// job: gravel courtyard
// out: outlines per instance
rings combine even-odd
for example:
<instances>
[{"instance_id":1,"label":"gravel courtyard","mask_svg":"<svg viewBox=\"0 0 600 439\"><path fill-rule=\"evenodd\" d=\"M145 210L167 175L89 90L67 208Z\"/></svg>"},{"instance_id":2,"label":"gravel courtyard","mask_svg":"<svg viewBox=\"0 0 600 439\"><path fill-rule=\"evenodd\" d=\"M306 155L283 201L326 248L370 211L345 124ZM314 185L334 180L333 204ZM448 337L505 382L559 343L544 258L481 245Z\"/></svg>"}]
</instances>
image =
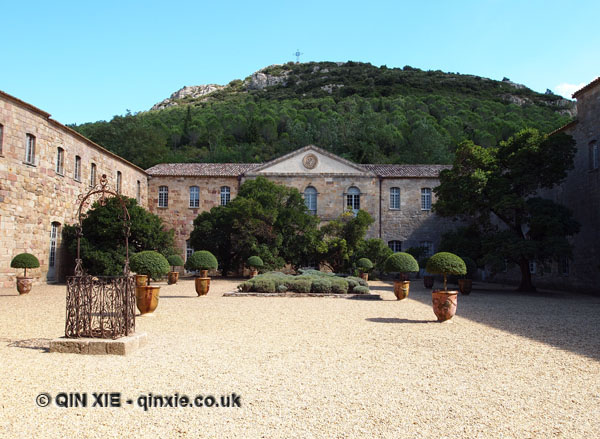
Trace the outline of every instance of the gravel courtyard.
<instances>
[{"instance_id":1,"label":"gravel courtyard","mask_svg":"<svg viewBox=\"0 0 600 439\"><path fill-rule=\"evenodd\" d=\"M459 297L457 316L449 323L438 324L431 309L430 296L420 280L412 281L409 299L396 302L388 282L370 282L373 291L382 295L381 301L328 298L221 297L240 281L213 280L209 296L197 297L191 279L172 286L162 285L160 303L153 316L136 319L137 330L148 333L148 345L127 357L48 353L49 340L64 334L65 285L36 286L28 296L18 296L15 289L0 289L0 438L126 437L187 438L538 438L592 438L600 436L600 297L545 293L523 295L488 284L478 284L471 295ZM241 408L149 408L147 412L133 404L115 408L90 407L93 392L120 392L122 401L146 395L240 395ZM37 407L36 396L41 393L55 395L61 392L89 393L88 408Z\"/></svg>"}]
</instances>

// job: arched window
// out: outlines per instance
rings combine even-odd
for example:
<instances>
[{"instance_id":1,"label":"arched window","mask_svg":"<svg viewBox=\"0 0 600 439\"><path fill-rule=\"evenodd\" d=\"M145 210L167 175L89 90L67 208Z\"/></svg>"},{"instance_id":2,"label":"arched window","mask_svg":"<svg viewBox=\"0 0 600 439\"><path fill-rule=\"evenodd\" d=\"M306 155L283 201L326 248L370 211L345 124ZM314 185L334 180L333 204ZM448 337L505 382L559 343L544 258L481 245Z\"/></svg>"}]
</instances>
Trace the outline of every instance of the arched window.
<instances>
[{"instance_id":1,"label":"arched window","mask_svg":"<svg viewBox=\"0 0 600 439\"><path fill-rule=\"evenodd\" d=\"M199 188L198 186L191 186L189 189L189 207L192 208L198 208L199 206L200 193Z\"/></svg>"},{"instance_id":2,"label":"arched window","mask_svg":"<svg viewBox=\"0 0 600 439\"><path fill-rule=\"evenodd\" d=\"M390 209L400 209L400 188L398 187L394 187L390 188Z\"/></svg>"},{"instance_id":3,"label":"arched window","mask_svg":"<svg viewBox=\"0 0 600 439\"><path fill-rule=\"evenodd\" d=\"M119 195L121 193L122 179L122 175L120 171L117 171L116 190Z\"/></svg>"},{"instance_id":4,"label":"arched window","mask_svg":"<svg viewBox=\"0 0 600 439\"><path fill-rule=\"evenodd\" d=\"M56 171L57 174L63 175L64 173L64 150L62 147L58 147L57 150Z\"/></svg>"},{"instance_id":5,"label":"arched window","mask_svg":"<svg viewBox=\"0 0 600 439\"><path fill-rule=\"evenodd\" d=\"M158 196L158 207L162 207L164 208L168 207L168 187L166 186L161 186L159 187Z\"/></svg>"},{"instance_id":6,"label":"arched window","mask_svg":"<svg viewBox=\"0 0 600 439\"><path fill-rule=\"evenodd\" d=\"M57 254L57 246L59 234L60 223L56 222L51 222L50 239L50 244L48 265L47 280L56 280Z\"/></svg>"},{"instance_id":7,"label":"arched window","mask_svg":"<svg viewBox=\"0 0 600 439\"><path fill-rule=\"evenodd\" d=\"M347 208L353 211L355 216L360 208L360 191L357 187L353 186L348 189L348 193L346 195L346 204Z\"/></svg>"},{"instance_id":8,"label":"arched window","mask_svg":"<svg viewBox=\"0 0 600 439\"><path fill-rule=\"evenodd\" d=\"M81 181L81 158L80 156L76 156L75 158L74 175L74 179L77 181Z\"/></svg>"},{"instance_id":9,"label":"arched window","mask_svg":"<svg viewBox=\"0 0 600 439\"><path fill-rule=\"evenodd\" d=\"M230 200L230 188L227 186L222 186L220 190L220 203L223 207L224 206L228 204Z\"/></svg>"},{"instance_id":10,"label":"arched window","mask_svg":"<svg viewBox=\"0 0 600 439\"><path fill-rule=\"evenodd\" d=\"M432 201L431 196L431 188L422 188L421 191L421 210L431 210Z\"/></svg>"},{"instance_id":11,"label":"arched window","mask_svg":"<svg viewBox=\"0 0 600 439\"><path fill-rule=\"evenodd\" d=\"M392 241L388 241L388 246L394 253L403 251L402 250L402 241L396 240L390 240Z\"/></svg>"},{"instance_id":12,"label":"arched window","mask_svg":"<svg viewBox=\"0 0 600 439\"><path fill-rule=\"evenodd\" d=\"M307 209L311 214L316 215L317 211L317 189L311 186L308 186L304 192L304 198Z\"/></svg>"}]
</instances>

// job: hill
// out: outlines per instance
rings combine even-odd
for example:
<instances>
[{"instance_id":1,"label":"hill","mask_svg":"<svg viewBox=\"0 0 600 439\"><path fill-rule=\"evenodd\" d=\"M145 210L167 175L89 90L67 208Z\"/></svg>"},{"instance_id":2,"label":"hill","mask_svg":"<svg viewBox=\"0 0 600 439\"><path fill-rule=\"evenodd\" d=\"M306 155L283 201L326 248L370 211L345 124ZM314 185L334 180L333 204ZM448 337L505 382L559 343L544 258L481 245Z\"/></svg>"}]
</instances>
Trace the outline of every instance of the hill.
<instances>
[{"instance_id":1,"label":"hill","mask_svg":"<svg viewBox=\"0 0 600 439\"><path fill-rule=\"evenodd\" d=\"M518 130L530 126L548 133L568 122L574 116L574 103L551 93L541 94L508 80L498 81L471 75L421 70L407 66L403 68L376 67L366 63L349 62L345 63L322 62L268 66L243 80L233 80L227 86L209 85L184 87L146 112L116 116L111 120L71 126L90 139L144 168L160 162L262 162L312 143L358 163L450 163L457 144L466 138L484 146L494 146Z\"/></svg>"}]
</instances>

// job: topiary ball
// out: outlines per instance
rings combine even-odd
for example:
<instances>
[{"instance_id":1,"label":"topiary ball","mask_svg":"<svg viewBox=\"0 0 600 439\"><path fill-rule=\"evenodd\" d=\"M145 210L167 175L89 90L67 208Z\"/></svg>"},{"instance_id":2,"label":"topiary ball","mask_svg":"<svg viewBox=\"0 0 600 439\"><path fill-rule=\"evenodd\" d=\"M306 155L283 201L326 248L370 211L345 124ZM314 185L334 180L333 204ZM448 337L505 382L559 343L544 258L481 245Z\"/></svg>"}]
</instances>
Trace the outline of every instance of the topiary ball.
<instances>
[{"instance_id":1,"label":"topiary ball","mask_svg":"<svg viewBox=\"0 0 600 439\"><path fill-rule=\"evenodd\" d=\"M393 254L386 259L384 266L384 271L391 273L398 273L419 272L419 266L415 258L411 255L407 253L403 252L399 252Z\"/></svg>"},{"instance_id":2,"label":"topiary ball","mask_svg":"<svg viewBox=\"0 0 600 439\"><path fill-rule=\"evenodd\" d=\"M167 257L167 260L170 266L182 266L184 265L184 261L180 255L175 254Z\"/></svg>"},{"instance_id":3,"label":"topiary ball","mask_svg":"<svg viewBox=\"0 0 600 439\"><path fill-rule=\"evenodd\" d=\"M211 252L204 250L195 252L190 256L185 264L185 269L192 271L205 270L218 269L218 262L215 256Z\"/></svg>"},{"instance_id":4,"label":"topiary ball","mask_svg":"<svg viewBox=\"0 0 600 439\"><path fill-rule=\"evenodd\" d=\"M434 274L445 274L464 275L468 272L464 261L456 255L448 252L439 252L432 256L428 261L426 267L427 272Z\"/></svg>"},{"instance_id":5,"label":"topiary ball","mask_svg":"<svg viewBox=\"0 0 600 439\"><path fill-rule=\"evenodd\" d=\"M155 280L157 280L166 275L170 269L169 263L163 255L155 251L143 251L133 255L130 260L130 266L132 270L138 274L145 275Z\"/></svg>"},{"instance_id":6,"label":"topiary ball","mask_svg":"<svg viewBox=\"0 0 600 439\"><path fill-rule=\"evenodd\" d=\"M263 260L258 256L252 256L248 258L247 263L248 266L257 269L261 268L265 265L264 264Z\"/></svg>"},{"instance_id":7,"label":"topiary ball","mask_svg":"<svg viewBox=\"0 0 600 439\"><path fill-rule=\"evenodd\" d=\"M39 260L34 255L27 253L22 253L15 256L12 260L10 266L13 268L23 268L21 269L38 268L40 265Z\"/></svg>"},{"instance_id":8,"label":"topiary ball","mask_svg":"<svg viewBox=\"0 0 600 439\"><path fill-rule=\"evenodd\" d=\"M357 267L364 272L367 272L373 269L374 266L371 260L367 258L360 258L357 262Z\"/></svg>"}]
</instances>

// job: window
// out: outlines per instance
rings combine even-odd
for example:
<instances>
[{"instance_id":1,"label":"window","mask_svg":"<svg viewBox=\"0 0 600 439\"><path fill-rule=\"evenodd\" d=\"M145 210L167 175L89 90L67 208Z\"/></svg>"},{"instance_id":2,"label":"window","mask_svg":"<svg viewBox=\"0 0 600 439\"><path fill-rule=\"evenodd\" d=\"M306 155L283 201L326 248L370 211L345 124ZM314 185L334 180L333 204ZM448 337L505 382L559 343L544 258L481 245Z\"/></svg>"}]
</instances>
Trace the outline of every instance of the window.
<instances>
[{"instance_id":1,"label":"window","mask_svg":"<svg viewBox=\"0 0 600 439\"><path fill-rule=\"evenodd\" d=\"M57 245L58 231L59 223L53 222L51 225L50 241L49 264L51 268L55 267L56 257L56 249Z\"/></svg>"},{"instance_id":2,"label":"window","mask_svg":"<svg viewBox=\"0 0 600 439\"><path fill-rule=\"evenodd\" d=\"M137 203L139 204L141 201L141 183L138 179L137 181L136 196Z\"/></svg>"},{"instance_id":3,"label":"window","mask_svg":"<svg viewBox=\"0 0 600 439\"><path fill-rule=\"evenodd\" d=\"M77 181L81 181L81 158L80 156L76 156L75 158L74 175L74 179Z\"/></svg>"},{"instance_id":4,"label":"window","mask_svg":"<svg viewBox=\"0 0 600 439\"><path fill-rule=\"evenodd\" d=\"M199 187L197 186L191 186L189 189L189 207L192 208L198 208L199 206L200 194Z\"/></svg>"},{"instance_id":5,"label":"window","mask_svg":"<svg viewBox=\"0 0 600 439\"><path fill-rule=\"evenodd\" d=\"M307 209L311 214L316 215L317 211L317 189L309 185L304 192L304 196L305 204Z\"/></svg>"},{"instance_id":6,"label":"window","mask_svg":"<svg viewBox=\"0 0 600 439\"><path fill-rule=\"evenodd\" d=\"M402 242L398 240L392 240L388 242L388 246L394 253L401 252L402 250Z\"/></svg>"},{"instance_id":7,"label":"window","mask_svg":"<svg viewBox=\"0 0 600 439\"><path fill-rule=\"evenodd\" d=\"M2 155L3 151L2 147L3 145L3 125L0 124L0 155Z\"/></svg>"},{"instance_id":8,"label":"window","mask_svg":"<svg viewBox=\"0 0 600 439\"><path fill-rule=\"evenodd\" d=\"M427 211L431 210L431 189L429 188L425 188L421 189L421 210L425 210Z\"/></svg>"},{"instance_id":9,"label":"window","mask_svg":"<svg viewBox=\"0 0 600 439\"><path fill-rule=\"evenodd\" d=\"M161 186L159 187L158 198L158 207L164 207L164 208L168 207L168 187L166 186Z\"/></svg>"},{"instance_id":10,"label":"window","mask_svg":"<svg viewBox=\"0 0 600 439\"><path fill-rule=\"evenodd\" d=\"M597 142L594 141L590 143L589 147L590 169L590 170L594 170L599 168L599 160L600 162L599 153L599 147Z\"/></svg>"},{"instance_id":11,"label":"window","mask_svg":"<svg viewBox=\"0 0 600 439\"><path fill-rule=\"evenodd\" d=\"M186 257L186 261L188 260L190 256L194 253L194 249L191 245L190 240L186 240L186 253L185 251Z\"/></svg>"},{"instance_id":12,"label":"window","mask_svg":"<svg viewBox=\"0 0 600 439\"><path fill-rule=\"evenodd\" d=\"M537 271L537 266L536 261L529 261L529 270L531 274L535 274Z\"/></svg>"},{"instance_id":13,"label":"window","mask_svg":"<svg viewBox=\"0 0 600 439\"><path fill-rule=\"evenodd\" d=\"M92 187L96 185L96 164L94 163L91 164L90 175L90 186Z\"/></svg>"},{"instance_id":14,"label":"window","mask_svg":"<svg viewBox=\"0 0 600 439\"><path fill-rule=\"evenodd\" d=\"M119 195L121 193L122 179L122 173L119 171L117 171L116 187L116 191Z\"/></svg>"},{"instance_id":15,"label":"window","mask_svg":"<svg viewBox=\"0 0 600 439\"><path fill-rule=\"evenodd\" d=\"M352 210L355 216L360 208L360 191L357 187L351 186L348 190L346 197L346 205L348 209Z\"/></svg>"},{"instance_id":16,"label":"window","mask_svg":"<svg viewBox=\"0 0 600 439\"><path fill-rule=\"evenodd\" d=\"M230 200L230 188L227 186L223 186L222 188L221 186L220 199L221 205L224 206L228 204Z\"/></svg>"},{"instance_id":17,"label":"window","mask_svg":"<svg viewBox=\"0 0 600 439\"><path fill-rule=\"evenodd\" d=\"M392 187L390 190L390 209L400 209L400 188L396 187Z\"/></svg>"},{"instance_id":18,"label":"window","mask_svg":"<svg viewBox=\"0 0 600 439\"><path fill-rule=\"evenodd\" d=\"M35 136L34 136L30 134L26 134L26 143L25 158L25 162L29 164L34 164L35 160Z\"/></svg>"},{"instance_id":19,"label":"window","mask_svg":"<svg viewBox=\"0 0 600 439\"><path fill-rule=\"evenodd\" d=\"M64 149L58 146L57 150L56 171L57 174L63 175L64 173Z\"/></svg>"},{"instance_id":20,"label":"window","mask_svg":"<svg viewBox=\"0 0 600 439\"><path fill-rule=\"evenodd\" d=\"M429 257L433 256L434 253L433 244L431 241L421 241L420 243L420 247L423 248L424 252L423 256L425 257Z\"/></svg>"}]
</instances>

